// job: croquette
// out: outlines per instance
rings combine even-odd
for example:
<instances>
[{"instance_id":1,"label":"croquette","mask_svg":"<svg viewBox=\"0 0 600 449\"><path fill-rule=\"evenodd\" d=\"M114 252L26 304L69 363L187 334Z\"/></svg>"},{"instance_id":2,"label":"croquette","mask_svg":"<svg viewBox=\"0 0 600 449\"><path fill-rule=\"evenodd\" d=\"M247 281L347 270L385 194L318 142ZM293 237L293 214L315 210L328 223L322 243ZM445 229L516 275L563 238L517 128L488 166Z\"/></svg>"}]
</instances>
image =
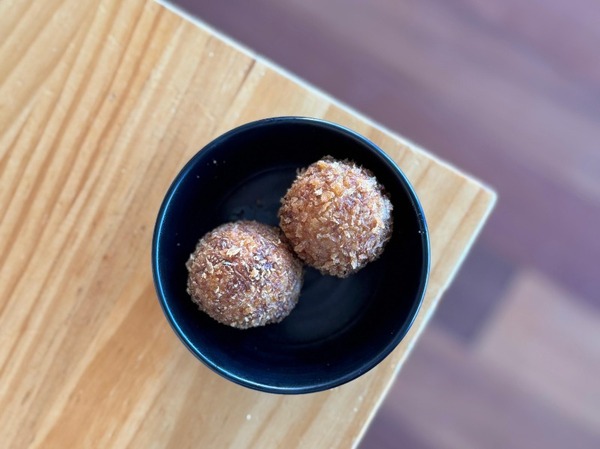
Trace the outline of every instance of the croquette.
<instances>
[{"instance_id":1,"label":"croquette","mask_svg":"<svg viewBox=\"0 0 600 449\"><path fill-rule=\"evenodd\" d=\"M321 273L344 278L356 272L381 255L392 234L392 204L384 189L370 171L346 160L336 160L330 157L326 157L312 164L299 174L281 201L279 212L280 226L295 252L305 263L318 269Z\"/></svg>"},{"instance_id":2,"label":"croquette","mask_svg":"<svg viewBox=\"0 0 600 449\"><path fill-rule=\"evenodd\" d=\"M243 329L279 322L287 316L297 304L303 280L303 269L301 261L294 255L279 229L253 221L238 221L221 225L201 238L186 264L189 273L187 286L190 296L200 309L219 322L236 328Z\"/></svg>"}]
</instances>

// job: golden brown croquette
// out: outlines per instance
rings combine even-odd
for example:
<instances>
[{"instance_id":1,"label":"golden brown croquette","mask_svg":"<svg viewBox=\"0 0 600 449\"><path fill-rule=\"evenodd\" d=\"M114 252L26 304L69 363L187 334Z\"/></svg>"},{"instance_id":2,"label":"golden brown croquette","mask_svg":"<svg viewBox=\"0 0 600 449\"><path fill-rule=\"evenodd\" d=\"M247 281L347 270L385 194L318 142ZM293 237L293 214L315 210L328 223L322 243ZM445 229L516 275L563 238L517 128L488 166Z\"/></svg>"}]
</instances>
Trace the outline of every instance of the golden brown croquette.
<instances>
[{"instance_id":1,"label":"golden brown croquette","mask_svg":"<svg viewBox=\"0 0 600 449\"><path fill-rule=\"evenodd\" d=\"M295 252L305 263L318 269L324 274L345 277L357 271L380 256L392 233L392 204L381 186L371 172L349 161L342 161L327 157L311 165L300 173L283 198L279 212L280 226Z\"/></svg>"},{"instance_id":2,"label":"golden brown croquette","mask_svg":"<svg viewBox=\"0 0 600 449\"><path fill-rule=\"evenodd\" d=\"M239 221L221 225L201 238L186 265L189 273L188 280L188 292L200 309L219 322L237 328L244 329L279 322L289 314L297 303L302 283L303 271L302 264L290 249L279 229L253 221Z\"/></svg>"}]
</instances>

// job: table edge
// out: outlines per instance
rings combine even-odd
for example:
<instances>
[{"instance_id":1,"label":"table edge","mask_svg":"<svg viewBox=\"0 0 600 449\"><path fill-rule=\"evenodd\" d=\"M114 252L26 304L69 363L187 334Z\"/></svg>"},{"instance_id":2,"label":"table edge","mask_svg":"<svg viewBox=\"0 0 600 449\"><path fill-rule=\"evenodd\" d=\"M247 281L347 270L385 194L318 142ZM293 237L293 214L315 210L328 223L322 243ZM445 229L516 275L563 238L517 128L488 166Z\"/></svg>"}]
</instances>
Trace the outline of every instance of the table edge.
<instances>
[{"instance_id":1,"label":"table edge","mask_svg":"<svg viewBox=\"0 0 600 449\"><path fill-rule=\"evenodd\" d=\"M474 182L492 195L492 205L496 203L497 194L492 187L479 178L430 152L414 142L378 122L344 102L340 100L268 58L252 49L211 25L197 17L192 15L184 9L166 0L151 0L176 15L215 36L227 44L270 69L301 86L311 93L320 97L335 106L363 121L369 126L388 135L414 151L431 159L436 163ZM486 222L489 215L489 212L483 217L482 224Z\"/></svg>"}]
</instances>

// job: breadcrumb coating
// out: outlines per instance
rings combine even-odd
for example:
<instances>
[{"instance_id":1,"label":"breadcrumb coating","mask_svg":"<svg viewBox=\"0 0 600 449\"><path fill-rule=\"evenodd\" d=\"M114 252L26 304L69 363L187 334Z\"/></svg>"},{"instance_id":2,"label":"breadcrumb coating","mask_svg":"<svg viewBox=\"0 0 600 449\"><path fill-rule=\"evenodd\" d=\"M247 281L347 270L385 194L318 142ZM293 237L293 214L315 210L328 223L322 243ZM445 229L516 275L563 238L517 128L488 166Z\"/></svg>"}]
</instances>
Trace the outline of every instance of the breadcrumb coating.
<instances>
[{"instance_id":1,"label":"breadcrumb coating","mask_svg":"<svg viewBox=\"0 0 600 449\"><path fill-rule=\"evenodd\" d=\"M237 328L244 329L279 322L289 314L297 303L301 288L303 275L302 263L293 254L278 228L252 221L239 221L221 225L201 238L186 264L189 273L188 280L188 292L200 309L219 322Z\"/></svg>"},{"instance_id":2,"label":"breadcrumb coating","mask_svg":"<svg viewBox=\"0 0 600 449\"><path fill-rule=\"evenodd\" d=\"M371 172L349 161L336 160L328 156L311 165L300 173L284 197L279 212L280 226L298 256L306 263L318 269L324 274L334 275L342 278L356 272L380 256L392 233L392 204L381 186Z\"/></svg>"}]
</instances>

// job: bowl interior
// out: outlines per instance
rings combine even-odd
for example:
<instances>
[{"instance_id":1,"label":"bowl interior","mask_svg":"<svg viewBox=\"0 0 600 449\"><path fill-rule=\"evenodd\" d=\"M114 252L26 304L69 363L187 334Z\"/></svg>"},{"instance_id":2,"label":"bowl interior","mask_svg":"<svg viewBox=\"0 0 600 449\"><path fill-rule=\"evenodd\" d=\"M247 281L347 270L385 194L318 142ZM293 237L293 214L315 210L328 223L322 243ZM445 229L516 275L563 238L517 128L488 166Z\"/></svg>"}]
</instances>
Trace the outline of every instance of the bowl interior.
<instances>
[{"instance_id":1,"label":"bowl interior","mask_svg":"<svg viewBox=\"0 0 600 449\"><path fill-rule=\"evenodd\" d=\"M278 393L304 393L334 387L357 377L377 364L397 345L409 328L423 298L429 265L429 250L426 225L418 202L409 184L388 158L369 142L349 130L316 119L278 118L255 122L236 129L216 139L195 156L182 170L169 190L159 214L154 238L153 259L154 276L161 304L174 329L191 351L210 367L231 380L252 388ZM187 271L184 265L200 237L218 225L230 221L249 218L276 226L280 200L294 179L298 170L326 156L351 160L371 170L389 193L393 206L394 231L381 258L347 279L323 276L313 269L306 267L304 285L297 307L283 322L249 330L238 330L219 324L197 309L186 292Z\"/></svg>"}]
</instances>

